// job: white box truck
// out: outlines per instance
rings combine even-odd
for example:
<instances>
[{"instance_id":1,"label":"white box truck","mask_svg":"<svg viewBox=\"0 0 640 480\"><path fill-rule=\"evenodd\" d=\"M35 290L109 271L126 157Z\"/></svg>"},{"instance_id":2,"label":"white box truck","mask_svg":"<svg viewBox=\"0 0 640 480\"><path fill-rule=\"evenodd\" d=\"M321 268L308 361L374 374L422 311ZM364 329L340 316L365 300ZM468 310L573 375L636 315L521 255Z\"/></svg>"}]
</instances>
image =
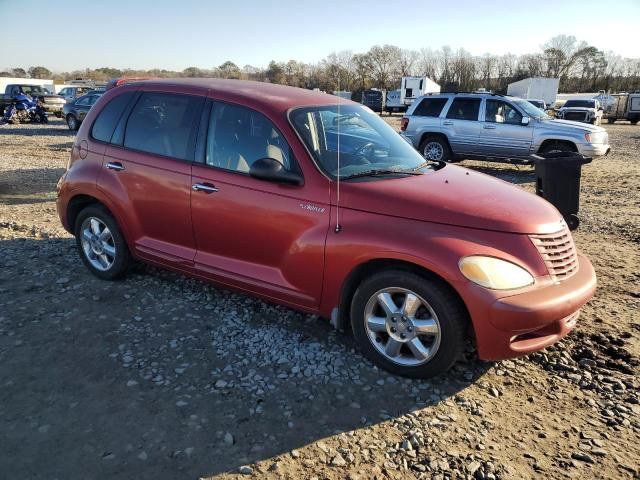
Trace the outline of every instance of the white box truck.
<instances>
[{"instance_id":1,"label":"white box truck","mask_svg":"<svg viewBox=\"0 0 640 480\"><path fill-rule=\"evenodd\" d=\"M401 99L401 103L406 106L412 105L416 98L429 93L441 93L440 85L433 81L427 77L408 76L402 78L400 91Z\"/></svg>"},{"instance_id":2,"label":"white box truck","mask_svg":"<svg viewBox=\"0 0 640 480\"><path fill-rule=\"evenodd\" d=\"M559 86L559 78L531 77L508 84L507 94L525 99L542 100L549 106L553 106L555 104Z\"/></svg>"}]
</instances>

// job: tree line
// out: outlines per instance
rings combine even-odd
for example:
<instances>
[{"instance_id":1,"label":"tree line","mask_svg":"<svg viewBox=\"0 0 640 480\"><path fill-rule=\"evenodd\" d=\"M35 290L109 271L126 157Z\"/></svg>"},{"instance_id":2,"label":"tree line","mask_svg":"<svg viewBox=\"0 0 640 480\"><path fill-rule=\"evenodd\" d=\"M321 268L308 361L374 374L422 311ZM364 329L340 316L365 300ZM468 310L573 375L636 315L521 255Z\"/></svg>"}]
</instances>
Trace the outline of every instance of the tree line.
<instances>
[{"instance_id":1,"label":"tree line","mask_svg":"<svg viewBox=\"0 0 640 480\"><path fill-rule=\"evenodd\" d=\"M271 61L266 68L247 65L241 68L230 60L210 69L190 67L180 71L159 69L143 70L104 68L80 70L55 74L41 65L27 69L15 68L10 71L0 72L0 76L19 76L35 78L52 78L57 82L80 78L103 81L122 76L176 77L207 77L256 80L307 88L318 88L325 91L344 90L355 92L368 88L397 89L403 76L415 75L428 77L440 84L443 91L470 91L482 88L500 93L506 93L508 83L532 76L559 78L561 92L630 91L640 90L640 58L624 58L612 52L604 52L573 36L559 35L552 38L535 53L519 55L510 54L474 56L464 49L454 50L447 46L438 49L424 48L417 50L403 49L392 45L374 46L364 53L354 53L348 50L332 53L318 63L311 64L293 60L286 62Z\"/></svg>"}]
</instances>

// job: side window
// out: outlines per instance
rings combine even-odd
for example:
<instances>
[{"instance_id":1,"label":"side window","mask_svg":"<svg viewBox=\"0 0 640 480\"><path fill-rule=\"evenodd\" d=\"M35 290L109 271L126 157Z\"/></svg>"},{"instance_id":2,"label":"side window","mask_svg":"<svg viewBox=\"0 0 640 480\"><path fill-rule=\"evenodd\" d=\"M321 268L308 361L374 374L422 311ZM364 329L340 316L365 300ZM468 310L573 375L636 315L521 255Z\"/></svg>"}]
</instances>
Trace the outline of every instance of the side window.
<instances>
[{"instance_id":1,"label":"side window","mask_svg":"<svg viewBox=\"0 0 640 480\"><path fill-rule=\"evenodd\" d=\"M184 160L193 160L196 136L200 118L200 111L205 99L201 97L166 93L147 92L142 94L133 109L127 121L124 138L124 147L132 149Z\"/></svg>"},{"instance_id":2,"label":"side window","mask_svg":"<svg viewBox=\"0 0 640 480\"><path fill-rule=\"evenodd\" d=\"M486 101L485 116L485 121L488 122L497 123L514 124L521 125L522 115L510 104L506 102L498 100L488 100Z\"/></svg>"},{"instance_id":3,"label":"side window","mask_svg":"<svg viewBox=\"0 0 640 480\"><path fill-rule=\"evenodd\" d=\"M247 173L252 165L256 160L268 157L280 161L288 171L292 168L292 155L289 145L278 130L269 119L257 111L241 106L216 102L213 106L211 113L208 130L206 150L206 164L214 167Z\"/></svg>"},{"instance_id":4,"label":"side window","mask_svg":"<svg viewBox=\"0 0 640 480\"><path fill-rule=\"evenodd\" d=\"M68 90L69 89L65 88L61 90L58 95L65 96L67 95Z\"/></svg>"},{"instance_id":5,"label":"side window","mask_svg":"<svg viewBox=\"0 0 640 480\"><path fill-rule=\"evenodd\" d=\"M88 106L90 103L90 97L84 97L77 100L76 104L82 106Z\"/></svg>"},{"instance_id":6,"label":"side window","mask_svg":"<svg viewBox=\"0 0 640 480\"><path fill-rule=\"evenodd\" d=\"M430 98L428 97L423 99L413 112L413 115L431 117L438 117L448 100L447 98Z\"/></svg>"},{"instance_id":7,"label":"side window","mask_svg":"<svg viewBox=\"0 0 640 480\"><path fill-rule=\"evenodd\" d=\"M469 120L477 121L478 119L479 109L481 100L477 98L455 98L452 103L448 111L446 118L450 119Z\"/></svg>"},{"instance_id":8,"label":"side window","mask_svg":"<svg viewBox=\"0 0 640 480\"><path fill-rule=\"evenodd\" d=\"M109 102L99 113L92 127L91 135L96 140L104 142L110 142L113 133L122 113L133 96L136 92L130 91L113 98Z\"/></svg>"}]
</instances>

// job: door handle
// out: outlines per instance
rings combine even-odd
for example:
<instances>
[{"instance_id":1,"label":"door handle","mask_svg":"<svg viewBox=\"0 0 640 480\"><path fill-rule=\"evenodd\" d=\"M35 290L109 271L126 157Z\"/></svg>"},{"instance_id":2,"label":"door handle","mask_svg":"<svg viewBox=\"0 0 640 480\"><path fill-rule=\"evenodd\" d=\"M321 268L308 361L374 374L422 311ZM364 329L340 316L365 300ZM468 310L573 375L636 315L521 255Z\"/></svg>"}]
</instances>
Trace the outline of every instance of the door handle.
<instances>
[{"instance_id":1,"label":"door handle","mask_svg":"<svg viewBox=\"0 0 640 480\"><path fill-rule=\"evenodd\" d=\"M455 123L452 121L443 121L443 125L452 125Z\"/></svg>"},{"instance_id":2,"label":"door handle","mask_svg":"<svg viewBox=\"0 0 640 480\"><path fill-rule=\"evenodd\" d=\"M496 126L494 125L483 125L483 128L486 129L496 129Z\"/></svg>"},{"instance_id":3,"label":"door handle","mask_svg":"<svg viewBox=\"0 0 640 480\"><path fill-rule=\"evenodd\" d=\"M125 167L119 162L109 162L106 164L106 168L109 169L116 171L121 171L125 170Z\"/></svg>"},{"instance_id":4,"label":"door handle","mask_svg":"<svg viewBox=\"0 0 640 480\"><path fill-rule=\"evenodd\" d=\"M208 194L216 192L218 192L218 189L214 186L210 184L202 183L197 183L192 185L192 190L197 191L202 191Z\"/></svg>"}]
</instances>

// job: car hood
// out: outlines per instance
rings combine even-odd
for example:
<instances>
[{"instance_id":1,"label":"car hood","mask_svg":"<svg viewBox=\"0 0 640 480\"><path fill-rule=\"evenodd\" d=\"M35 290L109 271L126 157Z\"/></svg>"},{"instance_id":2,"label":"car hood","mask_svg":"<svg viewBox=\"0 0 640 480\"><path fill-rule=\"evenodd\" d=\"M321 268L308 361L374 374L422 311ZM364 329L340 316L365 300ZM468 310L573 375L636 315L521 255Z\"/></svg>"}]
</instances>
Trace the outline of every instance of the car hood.
<instances>
[{"instance_id":1,"label":"car hood","mask_svg":"<svg viewBox=\"0 0 640 480\"><path fill-rule=\"evenodd\" d=\"M448 165L439 170L429 171L423 175L370 180L364 177L361 181L341 181L340 203L343 208L349 208L379 214L471 228L526 234L554 233L561 229L562 216L550 203L514 185L484 174L453 165Z\"/></svg>"},{"instance_id":2,"label":"car hood","mask_svg":"<svg viewBox=\"0 0 640 480\"><path fill-rule=\"evenodd\" d=\"M582 132L601 132L606 131L603 127L597 126L591 124L567 120L557 119L551 119L547 120L539 120L542 126L551 128L556 129L560 128L563 129L578 130Z\"/></svg>"},{"instance_id":3,"label":"car hood","mask_svg":"<svg viewBox=\"0 0 640 480\"><path fill-rule=\"evenodd\" d=\"M563 107L558 111L563 112L570 111L589 112L595 112L595 108L583 107Z\"/></svg>"}]
</instances>

